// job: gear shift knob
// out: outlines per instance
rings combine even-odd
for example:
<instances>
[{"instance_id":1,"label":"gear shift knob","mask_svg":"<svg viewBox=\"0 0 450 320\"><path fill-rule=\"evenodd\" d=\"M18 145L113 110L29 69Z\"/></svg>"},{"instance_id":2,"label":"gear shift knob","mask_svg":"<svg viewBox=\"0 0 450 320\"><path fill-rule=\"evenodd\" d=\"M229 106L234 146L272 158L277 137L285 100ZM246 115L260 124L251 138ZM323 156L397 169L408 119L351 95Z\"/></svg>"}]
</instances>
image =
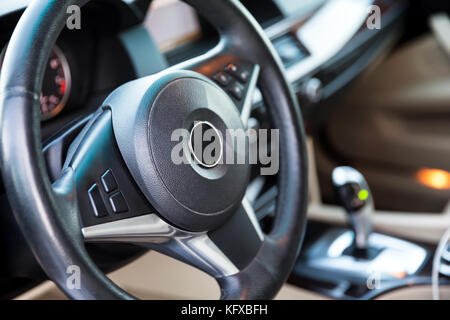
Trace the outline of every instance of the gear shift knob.
<instances>
[{"instance_id":1,"label":"gear shift knob","mask_svg":"<svg viewBox=\"0 0 450 320\"><path fill-rule=\"evenodd\" d=\"M369 236L372 231L372 228L370 216L374 210L373 199L368 185L363 175L356 170L350 167L342 166L334 169L332 175L332 182L338 196L342 205L348 214L350 223L355 233L355 245L357 249L367 249Z\"/></svg>"}]
</instances>

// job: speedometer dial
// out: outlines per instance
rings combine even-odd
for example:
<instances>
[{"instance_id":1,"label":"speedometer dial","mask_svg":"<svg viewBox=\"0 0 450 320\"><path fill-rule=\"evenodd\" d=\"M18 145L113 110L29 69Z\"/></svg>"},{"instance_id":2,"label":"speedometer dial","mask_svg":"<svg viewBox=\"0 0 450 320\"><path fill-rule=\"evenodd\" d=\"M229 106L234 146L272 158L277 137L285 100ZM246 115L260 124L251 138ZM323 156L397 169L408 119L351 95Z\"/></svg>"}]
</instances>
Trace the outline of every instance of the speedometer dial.
<instances>
[{"instance_id":1,"label":"speedometer dial","mask_svg":"<svg viewBox=\"0 0 450 320\"><path fill-rule=\"evenodd\" d=\"M56 45L51 53L50 58L47 64L40 97L41 107L41 120L47 120L53 118L63 110L66 105L70 95L71 83L71 75L69 66L66 58L61 50ZM1 61L3 64L3 59L6 49L6 47L1 54Z\"/></svg>"},{"instance_id":2,"label":"speedometer dial","mask_svg":"<svg viewBox=\"0 0 450 320\"><path fill-rule=\"evenodd\" d=\"M52 118L61 112L67 103L70 94L71 82L71 76L69 67L66 58L58 47L55 47L51 54L46 70L40 98L41 106L41 114L42 120L46 120Z\"/></svg>"}]
</instances>

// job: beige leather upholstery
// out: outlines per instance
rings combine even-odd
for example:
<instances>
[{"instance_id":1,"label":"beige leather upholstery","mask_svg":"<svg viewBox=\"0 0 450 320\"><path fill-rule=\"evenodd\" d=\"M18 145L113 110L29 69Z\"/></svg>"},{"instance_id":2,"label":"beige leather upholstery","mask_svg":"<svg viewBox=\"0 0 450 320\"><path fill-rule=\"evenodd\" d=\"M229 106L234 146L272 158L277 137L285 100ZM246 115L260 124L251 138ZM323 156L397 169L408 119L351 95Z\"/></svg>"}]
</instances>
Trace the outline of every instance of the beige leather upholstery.
<instances>
[{"instance_id":1,"label":"beige leather upholstery","mask_svg":"<svg viewBox=\"0 0 450 320\"><path fill-rule=\"evenodd\" d=\"M155 252L150 252L139 259L119 270L109 275L115 281L121 286L132 294L142 299L218 299L220 294L219 288L214 279L200 271L194 268L170 258ZM51 282L48 281L16 298L22 300L33 300L66 299L63 293ZM326 299L326 297L321 296L312 292L289 285L285 285L277 297L277 299L295 300Z\"/></svg>"},{"instance_id":2,"label":"beige leather upholstery","mask_svg":"<svg viewBox=\"0 0 450 320\"><path fill-rule=\"evenodd\" d=\"M219 295L219 288L214 279L196 269L155 252L150 252L134 262L111 274L110 277L120 285L131 293L142 299L217 299ZM417 286L395 290L378 298L382 300L401 300L432 299L431 286ZM22 300L32 300L67 299L53 283L48 281L16 298ZM275 299L292 300L321 300L330 298L290 285L285 285ZM441 295L443 299L450 299L450 286L441 289Z\"/></svg>"}]
</instances>

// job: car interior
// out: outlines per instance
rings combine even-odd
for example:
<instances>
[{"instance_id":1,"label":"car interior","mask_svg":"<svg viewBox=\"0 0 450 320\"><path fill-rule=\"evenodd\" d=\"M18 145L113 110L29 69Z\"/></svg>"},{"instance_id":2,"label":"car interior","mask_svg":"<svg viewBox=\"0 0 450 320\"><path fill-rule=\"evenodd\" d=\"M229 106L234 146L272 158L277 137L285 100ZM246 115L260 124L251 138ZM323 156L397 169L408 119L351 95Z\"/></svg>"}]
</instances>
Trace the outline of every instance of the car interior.
<instances>
[{"instance_id":1,"label":"car interior","mask_svg":"<svg viewBox=\"0 0 450 320\"><path fill-rule=\"evenodd\" d=\"M175 300L256 299L303 300L450 300L450 2L441 0L83 0L3 0L0 5L0 300L130 299ZM256 164L198 163L192 138L199 127L215 129L222 153L222 133L230 129L272 133L270 142L259 136L248 142L279 156L279 170L274 174L262 174L269 164L261 160ZM173 131L184 127L190 140L181 147L194 157L185 164L173 163Z\"/></svg>"}]
</instances>

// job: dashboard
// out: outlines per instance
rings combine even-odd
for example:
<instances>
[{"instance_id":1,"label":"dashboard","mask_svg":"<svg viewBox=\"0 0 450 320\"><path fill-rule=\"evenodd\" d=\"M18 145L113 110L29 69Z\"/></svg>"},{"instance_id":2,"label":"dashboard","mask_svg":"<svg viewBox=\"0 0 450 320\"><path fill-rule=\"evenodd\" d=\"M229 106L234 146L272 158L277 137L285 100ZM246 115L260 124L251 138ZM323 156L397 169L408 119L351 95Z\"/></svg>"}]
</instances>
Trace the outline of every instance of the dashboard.
<instances>
[{"instance_id":1,"label":"dashboard","mask_svg":"<svg viewBox=\"0 0 450 320\"><path fill-rule=\"evenodd\" d=\"M138 76L143 76L137 70L141 69L140 62L133 61L133 54L132 49L126 47L126 38L118 39L106 32L105 21L99 21L88 19L87 27L83 26L76 36L66 31L62 33L57 45L53 49L46 67L42 91L40 98L41 106L40 110L43 127L44 137L48 137L57 130L60 125L68 123L72 119L88 114L96 105L90 102L98 103L103 95L98 92L105 93L117 86ZM154 41L155 45L163 52L173 51L186 44L193 43L203 38L204 32L204 25L193 9L182 2L169 0L155 0L145 15L143 25L153 38L148 41ZM309 0L305 1L285 0L277 0L270 4L274 6L269 15L265 14L261 15L259 1L247 0L243 1L250 11L259 12L256 16L261 23L268 25L288 17L302 16L323 4L327 0ZM0 55L0 73L9 38L12 32L14 21L20 17L20 8L16 12L11 7L6 18L12 22L0 33L0 45L2 49ZM302 52L300 47L290 46L289 41L284 41L279 42L280 47L291 56ZM116 60L115 66L122 65L118 68L102 69L104 61L108 61ZM94 16L98 9L93 4L87 11L87 17ZM116 82L107 85L96 80L97 76L101 80L117 78ZM161 60L161 68L168 66ZM175 22L168 25L166 21Z\"/></svg>"},{"instance_id":2,"label":"dashboard","mask_svg":"<svg viewBox=\"0 0 450 320\"><path fill-rule=\"evenodd\" d=\"M114 1L114 4L103 4L101 0L88 5L82 12L82 29L73 31L67 29L63 30L57 42L45 67L45 73L40 100L41 104L40 108L42 125L42 137L44 141L63 127L94 112L110 92L119 85L136 78L136 72L126 51L117 35L122 31L140 22L129 6L119 1ZM3 4L0 5L0 72L3 59L10 37L27 1L18 1L16 7L3 11Z\"/></svg>"},{"instance_id":3,"label":"dashboard","mask_svg":"<svg viewBox=\"0 0 450 320\"><path fill-rule=\"evenodd\" d=\"M63 31L47 64L41 97L41 112L43 139L48 138L63 126L92 113L113 89L126 82L161 70L170 65L200 54L214 46L218 38L214 30L185 3L177 0L154 0L148 9L148 1L118 1L106 5L106 1L95 1L90 3L83 13L83 28L74 32ZM381 33L361 28L367 17L367 8L372 4L380 2L382 9L388 11L382 23L389 25L402 12L402 1L344 0L243 0L242 2L262 25L281 57L287 70L287 76L299 94L306 112L320 100L330 97L359 73L371 60L366 46L373 42L375 50L382 48L377 41ZM0 16L3 27L0 33L0 71L4 53L15 24L19 19L22 8L28 1L18 1L16 9L4 7L5 14ZM361 62L355 65L350 58L344 65L334 63L345 48L351 48L348 53ZM254 105L262 105L262 97L257 92L254 99ZM333 21L334 28L329 27L328 21ZM123 19L121 23L114 23L118 18ZM355 70L350 74L350 63ZM148 55L155 57L150 62ZM102 10L107 5L108 11ZM338 67L345 71L334 69Z\"/></svg>"}]
</instances>

